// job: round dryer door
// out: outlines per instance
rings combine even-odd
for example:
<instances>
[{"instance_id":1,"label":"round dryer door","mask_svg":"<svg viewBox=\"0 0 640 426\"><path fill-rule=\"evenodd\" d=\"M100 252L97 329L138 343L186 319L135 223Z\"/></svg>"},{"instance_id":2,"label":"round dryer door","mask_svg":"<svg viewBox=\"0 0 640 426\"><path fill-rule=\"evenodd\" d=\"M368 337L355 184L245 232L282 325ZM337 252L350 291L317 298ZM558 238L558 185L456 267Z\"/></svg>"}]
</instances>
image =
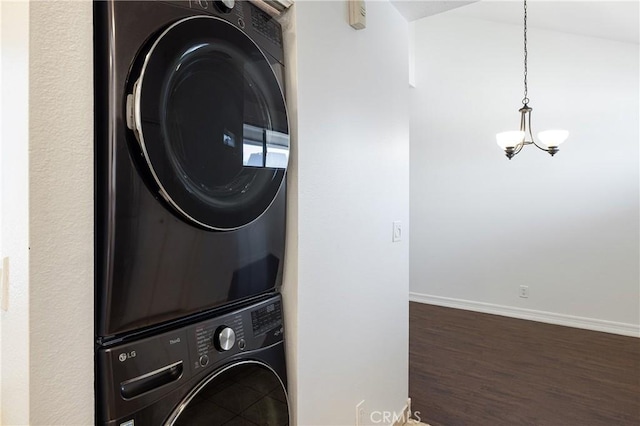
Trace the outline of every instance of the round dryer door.
<instances>
[{"instance_id":1,"label":"round dryer door","mask_svg":"<svg viewBox=\"0 0 640 426\"><path fill-rule=\"evenodd\" d=\"M212 230L236 229L252 222L268 209L284 181L289 151L289 131L285 103L280 86L268 61L258 46L243 32L226 21L212 16L195 16L178 21L162 32L149 49L133 88L133 93L127 97L127 122L137 139L146 163L162 197L186 220Z\"/></svg>"},{"instance_id":2,"label":"round dryer door","mask_svg":"<svg viewBox=\"0 0 640 426\"><path fill-rule=\"evenodd\" d=\"M287 426L289 422L289 414L287 396L282 382L273 370L263 364L252 361L245 361L229 367L211 375L197 386L169 417L165 426L222 425L244 425Z\"/></svg>"}]
</instances>

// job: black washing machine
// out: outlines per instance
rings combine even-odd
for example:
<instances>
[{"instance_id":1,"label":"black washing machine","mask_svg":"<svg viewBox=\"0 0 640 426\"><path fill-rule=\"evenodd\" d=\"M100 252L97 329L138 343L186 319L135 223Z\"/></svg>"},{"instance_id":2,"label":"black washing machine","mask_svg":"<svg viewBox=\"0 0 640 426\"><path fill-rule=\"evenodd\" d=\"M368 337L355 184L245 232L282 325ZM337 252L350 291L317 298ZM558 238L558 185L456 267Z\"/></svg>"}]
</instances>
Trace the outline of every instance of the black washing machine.
<instances>
[{"instance_id":1,"label":"black washing machine","mask_svg":"<svg viewBox=\"0 0 640 426\"><path fill-rule=\"evenodd\" d=\"M282 81L284 68L281 26L249 1L188 1L95 1L94 6L95 82L96 276L96 333L98 344L164 326L175 320L243 302L278 289L281 283L285 245L285 179L289 148L289 131Z\"/></svg>"},{"instance_id":2,"label":"black washing machine","mask_svg":"<svg viewBox=\"0 0 640 426\"><path fill-rule=\"evenodd\" d=\"M282 306L280 295L276 295L244 308L171 331L124 344L101 348L97 355L98 372L97 383L100 397L97 401L97 423L103 425L132 426L150 426L169 425L193 426L244 425L287 426L290 420L286 381L283 335Z\"/></svg>"}]
</instances>

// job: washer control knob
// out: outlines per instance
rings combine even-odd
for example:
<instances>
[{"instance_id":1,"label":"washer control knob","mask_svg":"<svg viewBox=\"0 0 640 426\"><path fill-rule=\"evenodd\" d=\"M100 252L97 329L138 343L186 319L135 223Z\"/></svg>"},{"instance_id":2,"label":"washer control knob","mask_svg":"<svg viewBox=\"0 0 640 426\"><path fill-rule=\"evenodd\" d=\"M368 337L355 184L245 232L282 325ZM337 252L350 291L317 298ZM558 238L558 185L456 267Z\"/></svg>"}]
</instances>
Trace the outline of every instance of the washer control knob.
<instances>
[{"instance_id":1,"label":"washer control knob","mask_svg":"<svg viewBox=\"0 0 640 426\"><path fill-rule=\"evenodd\" d=\"M225 326L220 326L214 334L214 344L217 350L221 352L230 350L234 346L235 342L235 333L233 329L229 327Z\"/></svg>"},{"instance_id":2,"label":"washer control knob","mask_svg":"<svg viewBox=\"0 0 640 426\"><path fill-rule=\"evenodd\" d=\"M215 4L219 10L225 13L228 13L234 8L235 4L235 0L215 0Z\"/></svg>"}]
</instances>

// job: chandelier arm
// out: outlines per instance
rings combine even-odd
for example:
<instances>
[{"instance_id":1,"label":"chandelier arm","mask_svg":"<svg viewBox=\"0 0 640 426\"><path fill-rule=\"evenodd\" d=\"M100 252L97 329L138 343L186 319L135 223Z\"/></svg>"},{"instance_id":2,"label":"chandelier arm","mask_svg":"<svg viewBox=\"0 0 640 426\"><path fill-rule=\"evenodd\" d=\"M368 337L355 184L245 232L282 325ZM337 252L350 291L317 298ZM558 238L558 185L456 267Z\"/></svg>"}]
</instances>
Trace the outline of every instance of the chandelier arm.
<instances>
[{"instance_id":1,"label":"chandelier arm","mask_svg":"<svg viewBox=\"0 0 640 426\"><path fill-rule=\"evenodd\" d=\"M550 152L550 150L538 144L535 140L532 133L531 120L532 109L529 109L528 114L528 131L530 138L531 143L537 147L537 148L546 152Z\"/></svg>"},{"instance_id":2,"label":"chandelier arm","mask_svg":"<svg viewBox=\"0 0 640 426\"><path fill-rule=\"evenodd\" d=\"M510 160L521 151L524 145L524 142L522 142L513 147L506 147L505 150L505 154L509 160Z\"/></svg>"},{"instance_id":3,"label":"chandelier arm","mask_svg":"<svg viewBox=\"0 0 640 426\"><path fill-rule=\"evenodd\" d=\"M532 130L531 122L532 108L529 108L527 104L526 117L527 115L527 129L526 129L529 135L530 140L529 142L534 144L534 145L538 146L534 139L533 135ZM526 136L525 134L525 138L526 140Z\"/></svg>"},{"instance_id":4,"label":"chandelier arm","mask_svg":"<svg viewBox=\"0 0 640 426\"><path fill-rule=\"evenodd\" d=\"M539 149L547 152L550 152L550 150L546 148L542 147L544 146L539 145L533 140L532 140L534 145Z\"/></svg>"},{"instance_id":5,"label":"chandelier arm","mask_svg":"<svg viewBox=\"0 0 640 426\"><path fill-rule=\"evenodd\" d=\"M523 143L518 144L515 148L513 152L513 156L517 155L523 148L525 145L524 141Z\"/></svg>"}]
</instances>

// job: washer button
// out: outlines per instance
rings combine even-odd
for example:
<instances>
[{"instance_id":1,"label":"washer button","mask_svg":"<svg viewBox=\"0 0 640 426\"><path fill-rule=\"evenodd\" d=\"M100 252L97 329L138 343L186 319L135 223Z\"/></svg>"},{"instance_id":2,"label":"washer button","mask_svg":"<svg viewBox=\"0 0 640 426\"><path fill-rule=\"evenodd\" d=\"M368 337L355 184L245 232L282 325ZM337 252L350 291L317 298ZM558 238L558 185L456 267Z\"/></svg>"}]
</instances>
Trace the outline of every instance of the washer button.
<instances>
[{"instance_id":1,"label":"washer button","mask_svg":"<svg viewBox=\"0 0 640 426\"><path fill-rule=\"evenodd\" d=\"M207 366L209 362L209 357L206 355L202 355L201 357L200 355L199 362L202 367L203 367Z\"/></svg>"},{"instance_id":2,"label":"washer button","mask_svg":"<svg viewBox=\"0 0 640 426\"><path fill-rule=\"evenodd\" d=\"M240 350L244 350L246 347L246 343L244 339L240 339L238 342L238 346Z\"/></svg>"}]
</instances>

